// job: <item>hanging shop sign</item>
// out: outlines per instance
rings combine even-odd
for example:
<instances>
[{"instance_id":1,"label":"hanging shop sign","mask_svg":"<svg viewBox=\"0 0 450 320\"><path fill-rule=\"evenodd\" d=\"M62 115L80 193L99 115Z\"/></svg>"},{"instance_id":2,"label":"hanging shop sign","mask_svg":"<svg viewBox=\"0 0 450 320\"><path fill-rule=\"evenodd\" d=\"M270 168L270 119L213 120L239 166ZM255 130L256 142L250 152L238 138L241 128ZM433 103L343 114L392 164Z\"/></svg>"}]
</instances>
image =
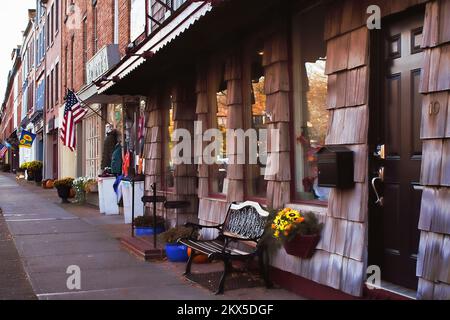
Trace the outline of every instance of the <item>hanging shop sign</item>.
<instances>
[{"instance_id":1,"label":"hanging shop sign","mask_svg":"<svg viewBox=\"0 0 450 320\"><path fill-rule=\"evenodd\" d=\"M19 140L19 147L23 148L27 148L30 149L36 137L36 134L34 134L28 131L24 130L22 130L21 136Z\"/></svg>"},{"instance_id":2,"label":"hanging shop sign","mask_svg":"<svg viewBox=\"0 0 450 320\"><path fill-rule=\"evenodd\" d=\"M120 57L118 45L112 44L113 45L108 45L104 47L98 52L97 52L93 58L86 63L86 67L87 83L90 84L114 66L120 61Z\"/></svg>"}]
</instances>

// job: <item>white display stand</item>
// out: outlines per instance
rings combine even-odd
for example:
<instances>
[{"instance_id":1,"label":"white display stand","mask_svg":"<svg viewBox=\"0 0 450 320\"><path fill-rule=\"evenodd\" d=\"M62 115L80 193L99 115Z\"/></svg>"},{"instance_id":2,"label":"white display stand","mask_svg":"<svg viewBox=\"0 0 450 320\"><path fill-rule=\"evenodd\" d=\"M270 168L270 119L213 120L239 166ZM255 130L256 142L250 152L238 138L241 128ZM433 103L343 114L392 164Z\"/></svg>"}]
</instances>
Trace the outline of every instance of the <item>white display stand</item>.
<instances>
[{"instance_id":1,"label":"white display stand","mask_svg":"<svg viewBox=\"0 0 450 320\"><path fill-rule=\"evenodd\" d=\"M99 200L99 204L100 212L106 215L119 215L119 208L117 202L117 195L114 190L113 186L116 180L116 177L98 177Z\"/></svg>"},{"instance_id":2,"label":"white display stand","mask_svg":"<svg viewBox=\"0 0 450 320\"><path fill-rule=\"evenodd\" d=\"M132 199L133 195L132 190L132 183L128 181L122 181L120 185L122 192L124 208L124 219L126 224L132 224ZM143 207L142 198L144 195L144 181L136 181L135 184L134 205L135 211L134 213L135 217L143 216L144 212Z\"/></svg>"}]
</instances>

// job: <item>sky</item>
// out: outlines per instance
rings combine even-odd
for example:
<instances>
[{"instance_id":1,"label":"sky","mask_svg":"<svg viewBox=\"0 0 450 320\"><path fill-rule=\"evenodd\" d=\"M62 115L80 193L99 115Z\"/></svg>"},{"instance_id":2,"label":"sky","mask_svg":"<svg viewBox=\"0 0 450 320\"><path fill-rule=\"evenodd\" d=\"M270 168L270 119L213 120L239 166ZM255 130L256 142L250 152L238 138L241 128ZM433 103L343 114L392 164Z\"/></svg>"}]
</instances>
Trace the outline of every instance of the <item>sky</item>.
<instances>
[{"instance_id":1,"label":"sky","mask_svg":"<svg viewBox=\"0 0 450 320\"><path fill-rule=\"evenodd\" d=\"M2 1L2 5L0 9L0 103L4 102L3 101L6 88L6 84L8 73L12 66L11 56L12 50L22 43L22 33L26 28L28 21L28 9L35 9L36 5L36 0L15 0L13 1Z\"/></svg>"}]
</instances>

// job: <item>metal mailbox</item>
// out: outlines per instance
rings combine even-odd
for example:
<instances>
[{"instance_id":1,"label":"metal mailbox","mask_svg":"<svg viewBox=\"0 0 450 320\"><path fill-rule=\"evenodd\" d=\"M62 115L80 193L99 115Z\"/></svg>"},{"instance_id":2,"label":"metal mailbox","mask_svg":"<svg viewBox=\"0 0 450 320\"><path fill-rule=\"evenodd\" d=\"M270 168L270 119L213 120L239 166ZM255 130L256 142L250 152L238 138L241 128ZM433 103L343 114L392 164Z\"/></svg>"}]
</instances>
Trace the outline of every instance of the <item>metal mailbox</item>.
<instances>
[{"instance_id":1,"label":"metal mailbox","mask_svg":"<svg viewBox=\"0 0 450 320\"><path fill-rule=\"evenodd\" d=\"M318 159L318 185L321 187L344 189L352 188L354 185L354 152L345 147L339 146L327 146L318 151L317 155Z\"/></svg>"}]
</instances>

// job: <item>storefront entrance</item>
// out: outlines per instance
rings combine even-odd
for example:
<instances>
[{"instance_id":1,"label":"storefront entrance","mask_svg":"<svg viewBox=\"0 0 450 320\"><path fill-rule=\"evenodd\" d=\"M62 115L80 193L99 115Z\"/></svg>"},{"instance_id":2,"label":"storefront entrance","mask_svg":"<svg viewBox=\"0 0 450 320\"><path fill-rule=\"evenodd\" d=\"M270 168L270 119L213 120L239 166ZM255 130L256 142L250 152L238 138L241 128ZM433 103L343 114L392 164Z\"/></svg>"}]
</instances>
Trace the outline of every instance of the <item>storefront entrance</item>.
<instances>
[{"instance_id":1,"label":"storefront entrance","mask_svg":"<svg viewBox=\"0 0 450 320\"><path fill-rule=\"evenodd\" d=\"M419 92L419 87L423 55L421 45L424 14L422 12L413 14L409 13L403 17L395 17L395 20L384 21L382 33L378 39L384 48L379 59L380 69L385 71L377 81L381 84L379 103L382 107L377 121L378 133L378 145L373 147L375 152L372 162L372 188L378 192L381 199L375 204L378 199L374 191L371 198L369 264L380 266L382 280L415 290L417 286L416 268L419 239L418 225L422 192L420 186L420 177L422 154L422 144L420 138L420 127L422 104L422 96Z\"/></svg>"}]
</instances>

